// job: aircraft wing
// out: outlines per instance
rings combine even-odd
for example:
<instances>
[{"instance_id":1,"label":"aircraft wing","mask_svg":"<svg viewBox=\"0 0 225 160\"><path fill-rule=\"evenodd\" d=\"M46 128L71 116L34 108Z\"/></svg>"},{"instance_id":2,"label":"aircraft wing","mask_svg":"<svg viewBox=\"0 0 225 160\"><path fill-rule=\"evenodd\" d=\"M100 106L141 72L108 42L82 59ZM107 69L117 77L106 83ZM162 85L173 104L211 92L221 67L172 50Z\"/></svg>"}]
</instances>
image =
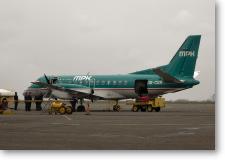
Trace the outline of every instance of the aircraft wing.
<instances>
[{"instance_id":1,"label":"aircraft wing","mask_svg":"<svg viewBox=\"0 0 225 160\"><path fill-rule=\"evenodd\" d=\"M31 82L31 83L47 88L54 93L61 93L69 95L74 96L78 98L91 98L89 99L93 98L96 99L103 98L103 97L93 94L90 88L89 88L82 86L84 88L81 90L79 90L67 88L57 85L54 85L42 82L37 81L35 82Z\"/></svg>"}]
</instances>

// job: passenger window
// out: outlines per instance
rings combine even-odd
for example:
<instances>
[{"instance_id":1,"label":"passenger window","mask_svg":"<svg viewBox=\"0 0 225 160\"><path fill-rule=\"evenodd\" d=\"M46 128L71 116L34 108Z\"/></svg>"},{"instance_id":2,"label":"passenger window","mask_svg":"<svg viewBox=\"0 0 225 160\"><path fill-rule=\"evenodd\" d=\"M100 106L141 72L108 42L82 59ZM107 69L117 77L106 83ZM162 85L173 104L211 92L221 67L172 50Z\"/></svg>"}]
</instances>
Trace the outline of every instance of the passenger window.
<instances>
[{"instance_id":1,"label":"passenger window","mask_svg":"<svg viewBox=\"0 0 225 160\"><path fill-rule=\"evenodd\" d=\"M101 85L104 85L105 83L105 81L101 81Z\"/></svg>"},{"instance_id":2,"label":"passenger window","mask_svg":"<svg viewBox=\"0 0 225 160\"><path fill-rule=\"evenodd\" d=\"M148 81L148 84L151 85L152 83L152 81Z\"/></svg>"},{"instance_id":3,"label":"passenger window","mask_svg":"<svg viewBox=\"0 0 225 160\"><path fill-rule=\"evenodd\" d=\"M84 81L84 82L86 86L89 82L87 80Z\"/></svg>"},{"instance_id":4,"label":"passenger window","mask_svg":"<svg viewBox=\"0 0 225 160\"><path fill-rule=\"evenodd\" d=\"M95 82L92 78L89 82L89 83L93 85Z\"/></svg>"},{"instance_id":5,"label":"passenger window","mask_svg":"<svg viewBox=\"0 0 225 160\"><path fill-rule=\"evenodd\" d=\"M107 84L110 85L111 81L107 81Z\"/></svg>"},{"instance_id":6,"label":"passenger window","mask_svg":"<svg viewBox=\"0 0 225 160\"><path fill-rule=\"evenodd\" d=\"M128 82L126 81L124 81L124 85L127 85Z\"/></svg>"},{"instance_id":7,"label":"passenger window","mask_svg":"<svg viewBox=\"0 0 225 160\"><path fill-rule=\"evenodd\" d=\"M113 81L113 85L116 85L118 83L115 81Z\"/></svg>"}]
</instances>

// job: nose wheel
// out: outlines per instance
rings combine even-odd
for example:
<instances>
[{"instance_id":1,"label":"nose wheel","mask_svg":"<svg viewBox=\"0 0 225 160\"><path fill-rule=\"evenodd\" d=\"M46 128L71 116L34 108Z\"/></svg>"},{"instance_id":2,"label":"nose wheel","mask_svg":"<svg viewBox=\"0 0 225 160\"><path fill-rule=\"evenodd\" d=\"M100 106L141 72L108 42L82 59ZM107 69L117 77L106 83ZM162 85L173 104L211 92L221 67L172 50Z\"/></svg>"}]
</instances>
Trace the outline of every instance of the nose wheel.
<instances>
[{"instance_id":1,"label":"nose wheel","mask_svg":"<svg viewBox=\"0 0 225 160\"><path fill-rule=\"evenodd\" d=\"M84 105L79 105L77 108L77 112L85 112L85 108Z\"/></svg>"},{"instance_id":2,"label":"nose wheel","mask_svg":"<svg viewBox=\"0 0 225 160\"><path fill-rule=\"evenodd\" d=\"M114 113L115 112L119 112L120 110L120 106L118 105L114 105L113 108Z\"/></svg>"},{"instance_id":3,"label":"nose wheel","mask_svg":"<svg viewBox=\"0 0 225 160\"><path fill-rule=\"evenodd\" d=\"M85 112L85 106L83 104L83 99L80 99L80 104L77 108L77 112Z\"/></svg>"}]
</instances>

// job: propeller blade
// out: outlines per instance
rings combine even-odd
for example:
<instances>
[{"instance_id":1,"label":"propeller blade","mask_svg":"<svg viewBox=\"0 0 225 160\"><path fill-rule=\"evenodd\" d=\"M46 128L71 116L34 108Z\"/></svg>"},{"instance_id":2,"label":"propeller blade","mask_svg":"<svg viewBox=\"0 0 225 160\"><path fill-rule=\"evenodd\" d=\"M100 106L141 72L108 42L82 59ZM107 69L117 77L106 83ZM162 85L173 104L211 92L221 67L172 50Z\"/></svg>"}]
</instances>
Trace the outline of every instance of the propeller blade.
<instances>
[{"instance_id":1,"label":"propeller blade","mask_svg":"<svg viewBox=\"0 0 225 160\"><path fill-rule=\"evenodd\" d=\"M50 81L46 75L45 73L44 76L47 82L47 84L50 84Z\"/></svg>"}]
</instances>

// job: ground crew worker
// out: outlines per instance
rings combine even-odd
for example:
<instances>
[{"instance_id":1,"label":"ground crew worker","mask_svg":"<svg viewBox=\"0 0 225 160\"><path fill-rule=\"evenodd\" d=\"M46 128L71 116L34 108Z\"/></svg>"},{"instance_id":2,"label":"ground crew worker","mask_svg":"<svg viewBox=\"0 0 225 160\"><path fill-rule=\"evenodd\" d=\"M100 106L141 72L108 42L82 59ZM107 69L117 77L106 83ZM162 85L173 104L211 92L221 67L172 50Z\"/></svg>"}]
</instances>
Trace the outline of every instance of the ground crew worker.
<instances>
[{"instance_id":1,"label":"ground crew worker","mask_svg":"<svg viewBox=\"0 0 225 160\"><path fill-rule=\"evenodd\" d=\"M27 103L28 99L28 94L27 92L24 96L25 107L25 111L28 111L28 101Z\"/></svg>"},{"instance_id":2,"label":"ground crew worker","mask_svg":"<svg viewBox=\"0 0 225 160\"><path fill-rule=\"evenodd\" d=\"M29 92L28 94L26 94L24 98L25 98L25 111L30 111L31 109L31 102L32 104L31 100L32 102L32 98Z\"/></svg>"},{"instance_id":3,"label":"ground crew worker","mask_svg":"<svg viewBox=\"0 0 225 160\"><path fill-rule=\"evenodd\" d=\"M70 102L72 106L72 111L75 112L76 110L76 105L78 101L76 98L77 97L72 97L72 101L70 101Z\"/></svg>"},{"instance_id":4,"label":"ground crew worker","mask_svg":"<svg viewBox=\"0 0 225 160\"><path fill-rule=\"evenodd\" d=\"M32 97L29 93L28 96L28 101L29 99L28 104L28 111L31 111L32 98Z\"/></svg>"},{"instance_id":5,"label":"ground crew worker","mask_svg":"<svg viewBox=\"0 0 225 160\"><path fill-rule=\"evenodd\" d=\"M41 104L43 100L43 95L38 95L37 97L36 95L34 99L36 100L35 104L36 102L36 111L41 111L42 109Z\"/></svg>"},{"instance_id":6,"label":"ground crew worker","mask_svg":"<svg viewBox=\"0 0 225 160\"><path fill-rule=\"evenodd\" d=\"M14 101L14 110L17 110L18 102L18 97L17 92L15 92Z\"/></svg>"}]
</instances>

